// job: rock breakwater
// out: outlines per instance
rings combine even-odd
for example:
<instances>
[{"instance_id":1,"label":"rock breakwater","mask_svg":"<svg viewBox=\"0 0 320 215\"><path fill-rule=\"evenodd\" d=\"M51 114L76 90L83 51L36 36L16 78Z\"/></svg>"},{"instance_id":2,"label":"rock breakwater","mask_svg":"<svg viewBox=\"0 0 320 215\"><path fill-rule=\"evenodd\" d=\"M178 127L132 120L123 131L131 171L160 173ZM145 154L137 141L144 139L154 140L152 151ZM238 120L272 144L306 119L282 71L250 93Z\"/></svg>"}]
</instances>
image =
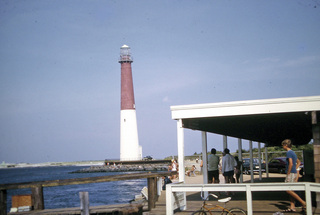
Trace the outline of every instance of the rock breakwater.
<instances>
[{"instance_id":1,"label":"rock breakwater","mask_svg":"<svg viewBox=\"0 0 320 215\"><path fill-rule=\"evenodd\" d=\"M90 168L86 168L82 169L72 172L73 173L85 173L104 172L121 172L140 171L168 171L168 165L164 164L149 164L129 165L125 165L117 164L119 165L115 165L95 166L91 166Z\"/></svg>"}]
</instances>

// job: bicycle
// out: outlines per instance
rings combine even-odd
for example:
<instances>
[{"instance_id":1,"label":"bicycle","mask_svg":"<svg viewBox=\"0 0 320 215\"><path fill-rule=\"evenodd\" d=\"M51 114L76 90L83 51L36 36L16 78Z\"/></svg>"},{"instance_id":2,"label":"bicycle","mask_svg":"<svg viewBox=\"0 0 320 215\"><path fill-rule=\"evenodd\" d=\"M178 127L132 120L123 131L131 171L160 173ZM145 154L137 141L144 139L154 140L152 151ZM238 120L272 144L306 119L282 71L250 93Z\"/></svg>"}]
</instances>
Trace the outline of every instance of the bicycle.
<instances>
[{"instance_id":1,"label":"bicycle","mask_svg":"<svg viewBox=\"0 0 320 215\"><path fill-rule=\"evenodd\" d=\"M217 195L213 194L209 194L207 198L203 198L203 195L201 195L201 198L203 201L201 209L192 213L192 215L204 215L211 214L209 215L217 214L218 212L217 210L213 211L211 210L217 209L221 210L221 215L237 215L241 214L246 215L247 213L243 209L239 208L234 208L228 209L227 210L226 205L231 199L231 197L224 198L219 200ZM224 207L219 205L216 205L208 203L206 202L208 201L210 196L212 196L218 200L218 202L223 203L224 203Z\"/></svg>"}]
</instances>

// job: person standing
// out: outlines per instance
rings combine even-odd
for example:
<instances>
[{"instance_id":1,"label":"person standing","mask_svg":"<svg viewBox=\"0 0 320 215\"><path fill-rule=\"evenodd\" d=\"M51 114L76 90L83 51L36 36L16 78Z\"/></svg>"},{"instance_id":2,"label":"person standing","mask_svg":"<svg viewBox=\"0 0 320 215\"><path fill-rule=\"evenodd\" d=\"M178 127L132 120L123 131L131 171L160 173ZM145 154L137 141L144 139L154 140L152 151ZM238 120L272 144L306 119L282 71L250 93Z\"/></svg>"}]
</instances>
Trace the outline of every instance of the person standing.
<instances>
[{"instance_id":1,"label":"person standing","mask_svg":"<svg viewBox=\"0 0 320 215\"><path fill-rule=\"evenodd\" d=\"M235 181L233 176L234 174L234 169L237 165L237 163L234 157L230 154L230 151L227 147L224 151L224 154L222 160L222 173L225 179L225 183L234 183Z\"/></svg>"},{"instance_id":2,"label":"person standing","mask_svg":"<svg viewBox=\"0 0 320 215\"><path fill-rule=\"evenodd\" d=\"M174 159L172 159L171 170L172 171L178 172L177 173L178 175L179 167L179 166L176 160ZM173 175L172 178L172 179L176 179L177 177L177 175Z\"/></svg>"},{"instance_id":3,"label":"person standing","mask_svg":"<svg viewBox=\"0 0 320 215\"><path fill-rule=\"evenodd\" d=\"M220 182L219 177L219 163L220 159L219 156L216 155L216 149L214 148L211 149L211 154L208 155L208 183L218 183Z\"/></svg>"},{"instance_id":4,"label":"person standing","mask_svg":"<svg viewBox=\"0 0 320 215\"><path fill-rule=\"evenodd\" d=\"M297 163L300 164L300 161L295 153L292 149L292 144L290 139L285 139L287 140L282 141L282 145L283 149L287 151L286 156L286 177L285 182L288 183L296 182L297 180ZM295 206L295 200L299 201L301 204L304 210L306 206L306 202L301 199L294 191L290 190L287 190L289 191L285 191L289 194L290 198L290 207L283 211L284 212L294 212L296 211Z\"/></svg>"},{"instance_id":5,"label":"person standing","mask_svg":"<svg viewBox=\"0 0 320 215\"><path fill-rule=\"evenodd\" d=\"M242 167L242 162L240 161L239 160L238 156L236 156L234 157L237 163L237 167L236 165L235 170L236 182L239 183L240 183L240 179Z\"/></svg>"}]
</instances>

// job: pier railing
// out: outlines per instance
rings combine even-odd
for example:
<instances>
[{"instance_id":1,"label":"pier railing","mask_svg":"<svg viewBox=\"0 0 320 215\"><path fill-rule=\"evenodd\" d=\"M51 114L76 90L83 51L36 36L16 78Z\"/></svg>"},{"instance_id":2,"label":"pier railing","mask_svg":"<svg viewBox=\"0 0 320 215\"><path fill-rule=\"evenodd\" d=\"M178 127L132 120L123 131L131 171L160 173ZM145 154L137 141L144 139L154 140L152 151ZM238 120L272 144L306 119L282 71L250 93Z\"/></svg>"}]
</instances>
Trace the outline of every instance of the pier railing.
<instances>
[{"instance_id":1,"label":"pier railing","mask_svg":"<svg viewBox=\"0 0 320 215\"><path fill-rule=\"evenodd\" d=\"M23 183L4 184L0 184L0 215L7 215L7 190L14 189L19 189L30 188L31 190L34 210L41 210L45 209L44 202L43 187L49 187L69 185L74 185L94 183L98 183L115 181L126 180L140 179L147 178L148 188L148 209L154 208L158 197L158 186L157 179L164 176L168 176L177 174L177 172L157 172L153 173L140 173L124 174L107 176L91 177L71 179L52 180L46 181L27 182Z\"/></svg>"},{"instance_id":2,"label":"pier railing","mask_svg":"<svg viewBox=\"0 0 320 215\"><path fill-rule=\"evenodd\" d=\"M168 184L166 187L166 214L171 215L173 214L175 199L173 194L183 192L208 192L235 191L239 191L246 192L247 208L247 215L253 215L252 204L252 192L259 191L284 191L288 190L299 191L305 191L306 203L306 209L307 215L311 215L312 213L311 192L320 192L320 183L302 182L298 183L267 183L231 184L182 184L184 183L176 184ZM186 210L186 201L184 205L180 205Z\"/></svg>"}]
</instances>

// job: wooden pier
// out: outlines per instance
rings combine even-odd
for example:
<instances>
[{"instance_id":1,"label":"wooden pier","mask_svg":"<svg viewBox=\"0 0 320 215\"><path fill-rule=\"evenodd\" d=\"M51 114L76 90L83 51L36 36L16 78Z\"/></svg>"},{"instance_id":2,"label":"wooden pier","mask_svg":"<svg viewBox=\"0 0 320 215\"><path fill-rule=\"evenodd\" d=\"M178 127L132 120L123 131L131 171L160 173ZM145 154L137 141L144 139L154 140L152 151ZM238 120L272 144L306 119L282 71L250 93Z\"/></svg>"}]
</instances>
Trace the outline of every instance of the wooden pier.
<instances>
[{"instance_id":1,"label":"wooden pier","mask_svg":"<svg viewBox=\"0 0 320 215\"><path fill-rule=\"evenodd\" d=\"M153 173L149 173L137 173L116 175L108 176L92 177L71 179L55 180L46 181L30 182L23 183L5 184L0 184L0 215L7 215L7 190L12 189L20 189L27 188L31 189L33 202L34 211L29 212L29 214L47 214L48 210L43 210L45 209L44 204L43 187L49 187L69 185L74 185L94 183L109 182L114 181L127 180L140 179L147 178L148 186L148 211L155 207L155 204L158 198L157 191L157 178L167 176L178 174L175 172L159 172ZM56 213L52 211L48 214L79 214L80 208L76 209L58 209L61 211ZM115 211L114 208L110 208L106 207L103 211L100 206L99 212L102 213L112 212ZM128 211L132 205L127 204ZM136 209L141 207L139 205L135 205ZM69 210L69 212L63 213L63 210ZM24 212L20 214L28 214L28 212ZM90 208L90 212L91 211L94 207ZM117 206L118 208L121 206Z\"/></svg>"},{"instance_id":2,"label":"wooden pier","mask_svg":"<svg viewBox=\"0 0 320 215\"><path fill-rule=\"evenodd\" d=\"M43 183L45 187L49 185L56 186L60 186L70 184L83 184L87 181L86 183L95 183L111 181L136 179L139 178L148 178L148 187L152 187L148 190L155 190L147 195L154 199L149 201L147 205L131 204L112 205L90 206L90 214L135 214L158 215L166 215L166 194L163 190L158 198L156 189L153 189L155 184L150 181L156 181L152 178L161 177L167 175L171 175L176 173L164 172L166 173L146 173L119 175L111 179L110 176L86 178L77 183L72 180L61 180ZM265 215L269 215L285 209L289 206L289 196L284 192L258 192L253 195L253 214ZM37 215L60 214L81 214L80 207L76 208L47 209L43 210L34 210L29 212L11 213L15 215L23 215L32 214ZM176 211L176 215L187 215L199 209L201 205L200 192L187 192L187 210L183 211ZM239 192L234 194L232 197L232 201L227 204L227 208L240 207L247 211L246 197L244 193ZM32 182L30 183L22 184L0 185L1 197L1 203L0 207L2 212L1 215L6 214L6 210L3 210L4 200L3 196L7 191L3 188L12 189L17 186L20 188L32 187L34 185L42 182ZM283 182L285 175L281 174L269 174L271 178L263 178L262 181L259 181L257 174L254 182ZM190 184L203 184L203 175L198 175L195 177L186 177L185 183ZM313 206L312 214L320 215L320 210L314 207ZM250 181L250 177L244 174L244 181L249 184ZM302 214L301 208L297 208L297 212L291 214ZM223 175L220 175L220 183L224 183Z\"/></svg>"}]
</instances>

